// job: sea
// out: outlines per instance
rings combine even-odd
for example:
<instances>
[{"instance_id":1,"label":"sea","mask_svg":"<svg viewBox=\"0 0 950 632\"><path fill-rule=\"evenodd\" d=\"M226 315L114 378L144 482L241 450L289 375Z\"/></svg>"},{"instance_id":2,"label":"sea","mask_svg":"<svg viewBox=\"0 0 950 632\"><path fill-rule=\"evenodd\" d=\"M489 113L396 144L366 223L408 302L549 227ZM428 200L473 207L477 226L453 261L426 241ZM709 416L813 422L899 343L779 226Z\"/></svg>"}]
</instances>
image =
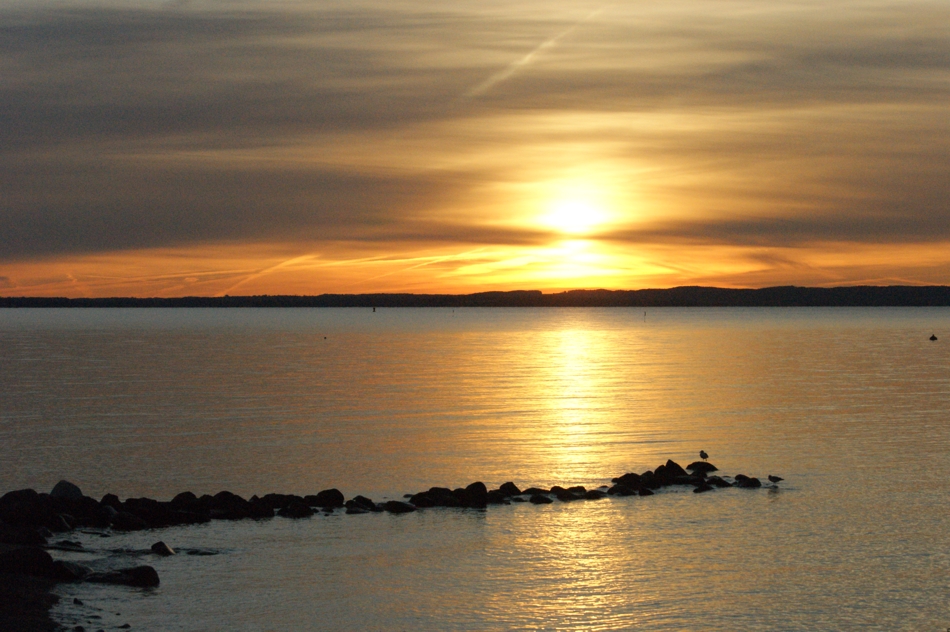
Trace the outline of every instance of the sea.
<instances>
[{"instance_id":1,"label":"sea","mask_svg":"<svg viewBox=\"0 0 950 632\"><path fill-rule=\"evenodd\" d=\"M438 486L456 488L479 480L491 488L511 480L519 486L602 486L623 473L653 469L670 458L685 467L705 450L722 475L779 476L785 480L759 489L728 488L695 495L688 486L667 488L654 495L538 505L522 503L478 509L427 509L408 514L316 515L310 518L212 523L132 533L71 532L84 551L52 553L99 569L150 563L162 578L157 589L61 583L52 616L65 625L108 630L127 624L134 630L948 630L950 614L950 308L555 308L233 309L0 309L0 492L29 487L46 493L62 478L77 484L86 495L170 499L179 492L306 495L330 488L380 501ZM159 558L147 551L159 539L180 553Z\"/></svg>"}]
</instances>

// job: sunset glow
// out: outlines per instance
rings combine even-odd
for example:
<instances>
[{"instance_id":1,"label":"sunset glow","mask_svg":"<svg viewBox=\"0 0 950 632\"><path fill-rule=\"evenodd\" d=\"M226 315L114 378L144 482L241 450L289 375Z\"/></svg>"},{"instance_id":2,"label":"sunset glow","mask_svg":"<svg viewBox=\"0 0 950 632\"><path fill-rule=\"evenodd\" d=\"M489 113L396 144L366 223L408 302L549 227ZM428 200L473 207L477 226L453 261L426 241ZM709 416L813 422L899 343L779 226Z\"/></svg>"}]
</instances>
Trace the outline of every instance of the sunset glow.
<instances>
[{"instance_id":1,"label":"sunset glow","mask_svg":"<svg viewBox=\"0 0 950 632\"><path fill-rule=\"evenodd\" d=\"M0 295L159 296L236 293L451 292L515 289L630 288L704 284L732 286L950 283L950 124L946 115L948 41L939 25L950 22L950 7L929 2L879 3L873 10L854 4L735 2L622 3L595 7L575 1L509 4L409 2L396 5L368 0L345 6L328 2L158 3L118 2L19 4L2 9L6 117L0 154Z\"/></svg>"}]
</instances>

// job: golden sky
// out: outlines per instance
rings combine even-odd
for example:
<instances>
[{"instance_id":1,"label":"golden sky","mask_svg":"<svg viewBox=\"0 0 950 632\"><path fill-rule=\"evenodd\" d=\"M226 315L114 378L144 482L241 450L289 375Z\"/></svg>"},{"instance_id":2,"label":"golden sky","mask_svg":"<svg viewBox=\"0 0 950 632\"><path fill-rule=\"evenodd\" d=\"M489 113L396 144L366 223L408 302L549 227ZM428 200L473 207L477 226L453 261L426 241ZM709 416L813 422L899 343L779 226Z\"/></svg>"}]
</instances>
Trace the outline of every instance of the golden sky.
<instances>
[{"instance_id":1,"label":"golden sky","mask_svg":"<svg viewBox=\"0 0 950 632\"><path fill-rule=\"evenodd\" d=\"M950 283L950 3L939 1L748 1L400 0L125 2L22 0L0 6L0 296L152 296L390 292L473 292L486 290L661 287Z\"/></svg>"}]
</instances>

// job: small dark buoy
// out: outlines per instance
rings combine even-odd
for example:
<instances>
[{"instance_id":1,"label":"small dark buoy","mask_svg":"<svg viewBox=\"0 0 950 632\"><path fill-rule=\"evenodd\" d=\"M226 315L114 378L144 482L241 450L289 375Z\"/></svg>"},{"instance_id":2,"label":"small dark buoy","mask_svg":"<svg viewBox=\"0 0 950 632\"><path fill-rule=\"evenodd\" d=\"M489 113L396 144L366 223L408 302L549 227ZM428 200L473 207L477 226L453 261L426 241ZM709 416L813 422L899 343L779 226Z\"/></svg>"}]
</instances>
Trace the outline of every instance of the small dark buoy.
<instances>
[{"instance_id":1,"label":"small dark buoy","mask_svg":"<svg viewBox=\"0 0 950 632\"><path fill-rule=\"evenodd\" d=\"M708 459L708 455L704 450L700 450L699 454L701 458L705 461Z\"/></svg>"},{"instance_id":2,"label":"small dark buoy","mask_svg":"<svg viewBox=\"0 0 950 632\"><path fill-rule=\"evenodd\" d=\"M939 339L933 334L932 335L930 338L931 341L935 341Z\"/></svg>"},{"instance_id":3,"label":"small dark buoy","mask_svg":"<svg viewBox=\"0 0 950 632\"><path fill-rule=\"evenodd\" d=\"M768 480L773 483L777 483L785 479L783 479L783 478L769 474L768 476Z\"/></svg>"}]
</instances>

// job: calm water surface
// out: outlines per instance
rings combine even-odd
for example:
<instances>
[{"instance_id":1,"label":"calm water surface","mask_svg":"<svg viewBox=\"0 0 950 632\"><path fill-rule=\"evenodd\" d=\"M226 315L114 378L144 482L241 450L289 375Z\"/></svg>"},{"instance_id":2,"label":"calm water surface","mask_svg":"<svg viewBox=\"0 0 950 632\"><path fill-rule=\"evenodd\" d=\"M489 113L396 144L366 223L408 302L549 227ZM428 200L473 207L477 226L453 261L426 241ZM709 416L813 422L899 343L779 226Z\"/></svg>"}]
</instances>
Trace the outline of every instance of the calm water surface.
<instances>
[{"instance_id":1,"label":"calm water surface","mask_svg":"<svg viewBox=\"0 0 950 632\"><path fill-rule=\"evenodd\" d=\"M202 548L215 556L141 557L159 570L163 586L151 591L64 585L59 615L64 622L154 630L282 629L459 630L521 629L942 630L950 626L950 524L946 470L950 443L950 309L655 309L546 309L0 310L0 490L30 487L47 492L61 477L76 482L89 495L149 496L167 500L180 491L309 494L328 487L381 499L438 485L455 487L469 482L599 486L622 472L651 469L670 456L685 465L703 448L726 474L783 475L781 490L721 490L699 496L680 489L647 498L474 510L428 510L409 515L317 516L311 519L202 525L102 538L84 533L80 539L94 553L76 557L99 567L129 562L115 551L145 549L159 538L180 549ZM86 602L82 610L68 604L74 595Z\"/></svg>"}]
</instances>

